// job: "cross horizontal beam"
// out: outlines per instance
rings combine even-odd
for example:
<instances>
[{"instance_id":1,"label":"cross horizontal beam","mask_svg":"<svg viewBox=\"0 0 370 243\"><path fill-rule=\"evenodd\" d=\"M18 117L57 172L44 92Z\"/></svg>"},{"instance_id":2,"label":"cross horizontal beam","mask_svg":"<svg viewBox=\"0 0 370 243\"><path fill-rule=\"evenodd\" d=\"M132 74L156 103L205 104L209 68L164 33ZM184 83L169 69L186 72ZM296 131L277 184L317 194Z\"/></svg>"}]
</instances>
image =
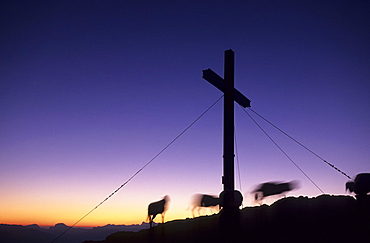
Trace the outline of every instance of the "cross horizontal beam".
<instances>
[{"instance_id":1,"label":"cross horizontal beam","mask_svg":"<svg viewBox=\"0 0 370 243\"><path fill-rule=\"evenodd\" d=\"M213 85L224 93L225 91L225 83L223 78L222 78L212 70L211 69L207 69L202 71L203 73L203 79L204 79ZM234 87L234 94L233 92L234 99L238 104L245 108L247 107L251 107L250 104L251 101L236 89Z\"/></svg>"}]
</instances>

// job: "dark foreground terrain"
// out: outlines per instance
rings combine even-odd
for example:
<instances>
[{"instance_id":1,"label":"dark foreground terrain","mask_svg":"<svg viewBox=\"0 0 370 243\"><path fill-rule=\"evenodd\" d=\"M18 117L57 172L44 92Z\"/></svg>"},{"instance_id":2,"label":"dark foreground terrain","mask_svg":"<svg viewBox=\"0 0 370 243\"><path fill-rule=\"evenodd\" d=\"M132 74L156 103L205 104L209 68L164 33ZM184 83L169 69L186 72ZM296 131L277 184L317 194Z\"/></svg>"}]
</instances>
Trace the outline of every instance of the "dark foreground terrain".
<instances>
[{"instance_id":1,"label":"dark foreground terrain","mask_svg":"<svg viewBox=\"0 0 370 243\"><path fill-rule=\"evenodd\" d=\"M149 229L142 230L138 232L118 232L108 236L102 241L84 241L90 243L146 242L227 242L370 242L370 200L369 196L359 200L349 196L338 196L322 195L315 198L300 197L296 198L292 197L282 199L269 206L265 205L258 207L248 207L241 210L239 216L239 220L229 221L225 224L220 221L222 214L200 217L194 219L178 220L168 222Z\"/></svg>"}]
</instances>

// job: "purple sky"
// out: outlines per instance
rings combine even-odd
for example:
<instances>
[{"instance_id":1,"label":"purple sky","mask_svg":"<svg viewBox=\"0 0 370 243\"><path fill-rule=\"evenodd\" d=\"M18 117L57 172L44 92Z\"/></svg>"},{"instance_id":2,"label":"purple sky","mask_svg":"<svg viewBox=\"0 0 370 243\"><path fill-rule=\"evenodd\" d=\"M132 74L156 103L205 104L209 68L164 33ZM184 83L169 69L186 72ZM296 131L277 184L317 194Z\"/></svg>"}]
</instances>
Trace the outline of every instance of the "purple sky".
<instances>
[{"instance_id":1,"label":"purple sky","mask_svg":"<svg viewBox=\"0 0 370 243\"><path fill-rule=\"evenodd\" d=\"M235 86L252 101L252 108L316 153L352 177L361 172L370 172L370 61L370 1L229 1L122 1L4 1L0 3L1 51L0 76L0 186L1 190L0 223L52 225L61 222L71 225L93 208L149 161L223 94L202 78L202 70L210 68L223 77L224 50L233 49L235 53ZM223 104L221 100L189 130L121 190L79 224L92 225L140 223L145 220L147 204L169 194L172 202L166 219L186 218L192 215L186 209L191 196L196 193L220 194L222 187L221 180L222 170ZM235 122L242 189L237 178L236 185L245 197L244 206L253 205L249 192L261 182L300 180L301 188L287 195L315 197L321 193L268 139L239 107L235 105ZM345 194L344 185L348 179L256 117L256 119L304 172L327 194Z\"/></svg>"}]
</instances>

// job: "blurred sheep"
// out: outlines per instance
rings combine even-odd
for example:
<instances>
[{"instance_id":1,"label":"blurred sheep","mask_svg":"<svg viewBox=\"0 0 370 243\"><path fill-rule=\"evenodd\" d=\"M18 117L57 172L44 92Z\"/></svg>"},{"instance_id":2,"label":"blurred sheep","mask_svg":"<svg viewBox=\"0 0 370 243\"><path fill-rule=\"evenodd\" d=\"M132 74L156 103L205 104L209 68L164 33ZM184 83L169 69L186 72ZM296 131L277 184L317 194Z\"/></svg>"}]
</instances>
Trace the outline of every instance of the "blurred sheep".
<instances>
[{"instance_id":1,"label":"blurred sheep","mask_svg":"<svg viewBox=\"0 0 370 243\"><path fill-rule=\"evenodd\" d=\"M370 173L360 173L355 177L354 181L350 181L346 183L346 192L347 190L350 192L354 192L357 198L365 197L370 191Z\"/></svg>"},{"instance_id":2,"label":"blurred sheep","mask_svg":"<svg viewBox=\"0 0 370 243\"><path fill-rule=\"evenodd\" d=\"M268 182L260 184L250 193L254 193L254 197L256 202L260 204L262 204L262 200L267 197L275 195L285 195L285 193L293 190L298 188L299 182L297 181L290 181L292 182L287 182L283 183L279 182Z\"/></svg>"},{"instance_id":3,"label":"blurred sheep","mask_svg":"<svg viewBox=\"0 0 370 243\"><path fill-rule=\"evenodd\" d=\"M157 214L161 214L162 216L162 223L164 223L164 217L165 213L168 209L168 204L170 200L169 196L167 194L162 200L155 202L149 204L148 209L148 215L147 220L149 220L150 226L151 227L152 227L153 221Z\"/></svg>"},{"instance_id":4,"label":"blurred sheep","mask_svg":"<svg viewBox=\"0 0 370 243\"><path fill-rule=\"evenodd\" d=\"M219 197L213 195L201 194L196 194L194 195L193 195L191 203L190 208L192 212L193 218L195 215L195 213L193 212L197 211L199 216L200 214L200 210L203 208L209 208L211 211L211 213L215 212L216 210L218 213L219 209L219 205L220 201Z\"/></svg>"}]
</instances>

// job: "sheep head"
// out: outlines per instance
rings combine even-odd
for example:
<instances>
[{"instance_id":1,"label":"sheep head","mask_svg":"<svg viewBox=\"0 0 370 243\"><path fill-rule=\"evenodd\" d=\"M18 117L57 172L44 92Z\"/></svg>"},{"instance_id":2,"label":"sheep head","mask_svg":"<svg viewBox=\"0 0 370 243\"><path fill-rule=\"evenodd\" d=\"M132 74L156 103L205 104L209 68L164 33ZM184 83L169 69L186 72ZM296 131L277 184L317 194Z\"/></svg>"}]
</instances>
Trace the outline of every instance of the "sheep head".
<instances>
[{"instance_id":1,"label":"sheep head","mask_svg":"<svg viewBox=\"0 0 370 243\"><path fill-rule=\"evenodd\" d=\"M346 191L353 192L355 191L355 183L356 182L350 181L346 183Z\"/></svg>"}]
</instances>

